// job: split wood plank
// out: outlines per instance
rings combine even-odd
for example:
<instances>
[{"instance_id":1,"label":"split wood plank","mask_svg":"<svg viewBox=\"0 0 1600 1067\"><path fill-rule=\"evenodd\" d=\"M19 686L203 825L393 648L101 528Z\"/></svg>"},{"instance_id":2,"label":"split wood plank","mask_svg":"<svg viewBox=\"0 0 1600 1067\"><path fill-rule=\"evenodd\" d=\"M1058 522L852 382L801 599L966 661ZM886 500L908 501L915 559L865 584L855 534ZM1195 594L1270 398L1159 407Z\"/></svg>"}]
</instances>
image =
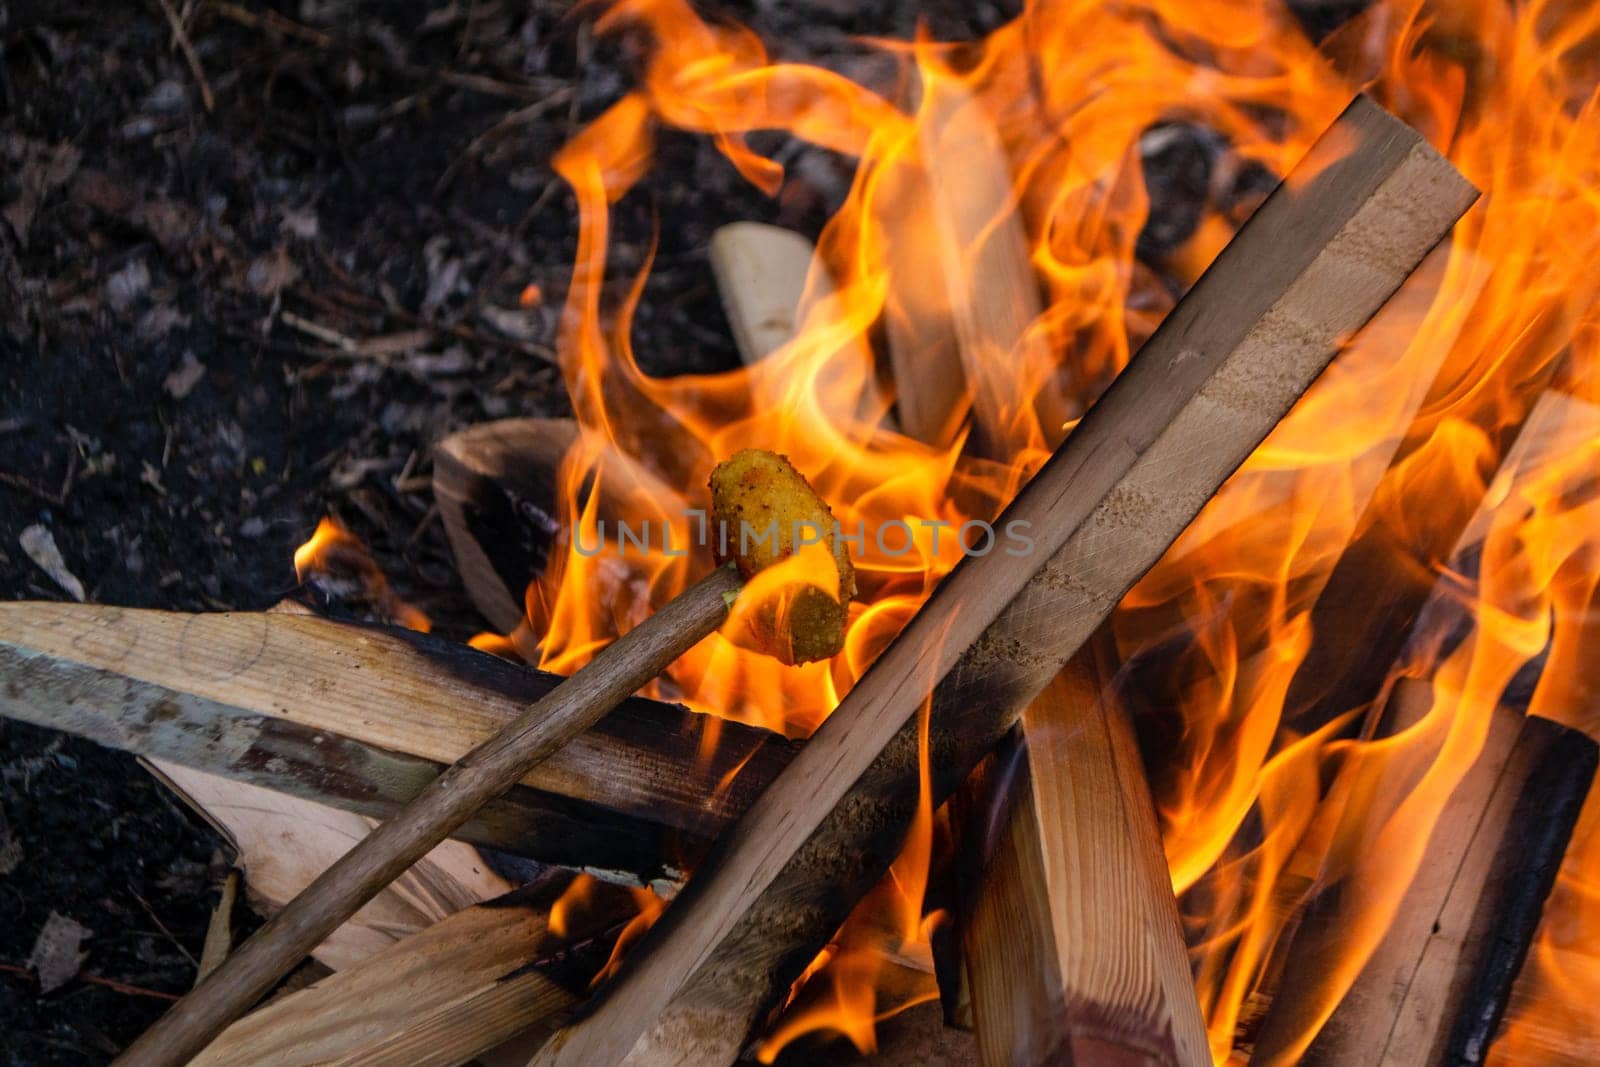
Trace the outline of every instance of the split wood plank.
<instances>
[{"instance_id":1,"label":"split wood plank","mask_svg":"<svg viewBox=\"0 0 1600 1067\"><path fill-rule=\"evenodd\" d=\"M0 714L75 733L106 745L371 816L388 817L462 754L502 728L562 680L428 635L283 614L180 614L75 604L17 602L0 604ZM795 746L776 734L723 722L715 754L701 753L699 717L681 707L637 698L626 701L466 825L458 838L548 862L663 879L681 877L678 867L741 811L790 758Z\"/></svg>"},{"instance_id":2,"label":"split wood plank","mask_svg":"<svg viewBox=\"0 0 1600 1067\"><path fill-rule=\"evenodd\" d=\"M1422 645L1471 623L1468 614L1446 585L1413 579L1369 587L1370 573L1341 562L1329 577L1323 595L1346 611L1358 601L1351 588L1370 588L1370 599L1385 625L1409 624L1397 635L1377 633L1367 642L1375 651L1373 661L1353 660L1352 672L1327 685L1305 725L1325 726L1329 715L1366 704L1369 712L1345 731L1348 736L1373 737L1389 704L1382 689L1408 640ZM1449 550L1417 545L1422 557L1443 561L1427 565L1428 573L1471 571L1495 513L1501 507L1512 506L1522 480L1545 463L1600 432L1600 411L1557 387L1542 388L1548 374L1531 383L1542 391L1522 422L1499 431L1506 450L1495 475L1486 481L1472 513L1433 514L1428 529L1433 545L1455 537ZM1269 911L1287 916L1276 945L1240 1016L1237 1045L1249 1049L1272 1010L1284 971L1293 965L1298 926L1308 913L1303 903L1326 887L1328 851L1344 809L1344 793L1352 786L1348 775L1334 780L1313 821L1278 878ZM1402 552L1376 522L1360 524L1366 532L1347 549L1349 559L1372 558L1377 544ZM1372 818L1384 819L1404 792L1392 784L1381 801L1390 808L1370 812ZM1338 631L1324 634L1321 641L1353 647L1356 643ZM1398 570L1422 569L1422 564L1399 562ZM1385 572L1393 575L1397 564L1391 559ZM1234 842L1235 849L1252 847Z\"/></svg>"},{"instance_id":3,"label":"split wood plank","mask_svg":"<svg viewBox=\"0 0 1600 1067\"><path fill-rule=\"evenodd\" d=\"M233 845L237 864L247 873L246 896L258 914L270 917L370 831L374 823L359 814L194 769L171 761L141 757L141 764L218 830ZM470 905L506 892L513 887L495 872L472 845L453 840L440 843L309 952L316 961L334 970L353 965L396 941ZM293 600L283 600L268 613L310 615L310 610ZM226 948L210 967L201 967L198 982L226 960Z\"/></svg>"},{"instance_id":4,"label":"split wood plank","mask_svg":"<svg viewBox=\"0 0 1600 1067\"><path fill-rule=\"evenodd\" d=\"M756 364L791 341L803 320L805 296L816 250L803 235L774 225L751 222L735 222L716 229L709 245L709 257L721 301L743 364ZM832 279L820 269L814 284L818 286L817 298L834 293Z\"/></svg>"},{"instance_id":5,"label":"split wood plank","mask_svg":"<svg viewBox=\"0 0 1600 1067\"><path fill-rule=\"evenodd\" d=\"M1359 97L1249 222L1000 519L1028 523L1036 551L1020 558L997 553L963 560L774 783L717 846L590 1011L546 1046L538 1063L615 1063L634 1053L643 1062L731 1062L752 1027L893 859L916 805L918 732L914 712L935 685L929 720L935 802L945 797L1009 730L1027 703L1046 685L1330 361L1476 199L1476 191L1420 137L1366 99Z\"/></svg>"},{"instance_id":6,"label":"split wood plank","mask_svg":"<svg viewBox=\"0 0 1600 1067\"><path fill-rule=\"evenodd\" d=\"M523 596L528 585L543 569L560 528L558 476L562 460L578 437L578 424L571 419L514 418L475 425L443 439L434 448L433 488L458 572L475 607L498 633L512 633L524 620Z\"/></svg>"},{"instance_id":7,"label":"split wood plank","mask_svg":"<svg viewBox=\"0 0 1600 1067\"><path fill-rule=\"evenodd\" d=\"M1110 651L1103 632L1080 652L1023 713L1025 743L1013 735L998 753L1001 769L988 775L995 840L977 846L988 860L975 879L964 878L961 934L981 1063L998 1066L1021 1063L1210 1065L1211 1057L1149 787L1126 709L1113 688Z\"/></svg>"},{"instance_id":8,"label":"split wood plank","mask_svg":"<svg viewBox=\"0 0 1600 1067\"><path fill-rule=\"evenodd\" d=\"M976 454L1004 460L1011 444L1028 440L1026 429L1036 413L1048 441L1056 439L1067 415L1047 374L1056 362L1047 336L1031 329L1044 313L1038 278L1032 266L1027 237L1018 209L1011 165L993 122L980 100L958 81L945 77L924 77L922 104L918 116L922 171L929 185L931 212L926 223L937 240L937 255L966 389L970 392L973 432L968 448ZM932 368L895 365L895 380L902 389ZM1019 391L1019 383L1033 386L1030 394Z\"/></svg>"},{"instance_id":9,"label":"split wood plank","mask_svg":"<svg viewBox=\"0 0 1600 1067\"><path fill-rule=\"evenodd\" d=\"M584 669L523 710L512 723L465 754L407 804L338 859L123 1052L119 1064L165 1065L185 1062L265 994L306 955L369 900L447 838L480 809L521 781L530 771L660 674L669 664L722 623L743 582L732 564L717 567L605 648Z\"/></svg>"},{"instance_id":10,"label":"split wood plank","mask_svg":"<svg viewBox=\"0 0 1600 1067\"><path fill-rule=\"evenodd\" d=\"M1510 686L1487 727L1481 751L1455 785L1431 832L1425 857L1387 932L1305 1054L1315 1062L1343 1062L1347 1055L1365 1062L1481 1062L1529 944L1577 813L1593 773L1593 743L1580 733L1525 715ZM1534 405L1475 512L1462 524L1447 570L1471 576L1497 514L1520 515L1535 498L1564 495L1551 474L1564 472L1574 484L1587 479L1587 470L1551 468L1600 433L1600 408L1553 387ZM1321 979L1345 948L1353 909L1372 904L1353 889L1337 887L1307 906L1305 916L1290 927L1265 995L1271 1003L1255 1043L1255 1059L1267 1064L1298 1052L1318 1026ZM1450 719L1438 716L1427 734L1392 752L1379 783L1363 787L1369 825L1380 826L1418 785L1424 771L1439 754ZM1445 587L1437 585L1413 613L1418 621L1404 640L1426 647L1442 639L1454 643L1473 625L1469 607ZM1392 737L1416 726L1432 704L1429 684L1404 677L1370 717L1362 736ZM1323 879L1321 833L1310 834L1288 868L1295 886L1314 887ZM1347 887L1373 877L1375 859L1359 863L1343 879ZM1535 873L1504 874L1511 857L1495 854L1498 846ZM1485 922L1493 923L1498 947L1489 955L1482 939ZM1512 812L1520 797L1540 796L1531 810Z\"/></svg>"},{"instance_id":11,"label":"split wood plank","mask_svg":"<svg viewBox=\"0 0 1600 1067\"><path fill-rule=\"evenodd\" d=\"M233 1024L191 1062L197 1067L224 1067L245 1062L255 1067L309 1067L314 1064L444 1067L467 1061L574 1004L608 957L611 939L636 910L626 891L593 882L582 905L564 909L571 918L558 930L550 929L551 908L572 883L571 872L550 874L533 885L457 913L381 951L364 962L272 1002Z\"/></svg>"},{"instance_id":12,"label":"split wood plank","mask_svg":"<svg viewBox=\"0 0 1600 1067\"><path fill-rule=\"evenodd\" d=\"M164 761L146 768L207 820L233 845L245 875L246 898L257 913L270 918L335 861L370 832L374 823L366 817L279 792ZM472 846L455 840L440 844L309 953L316 961L336 971L355 965L401 939L470 906L512 890L512 885L495 873Z\"/></svg>"},{"instance_id":13,"label":"split wood plank","mask_svg":"<svg viewBox=\"0 0 1600 1067\"><path fill-rule=\"evenodd\" d=\"M1296 973L1321 976L1352 951L1348 934L1353 918L1339 905L1370 906L1375 893L1364 887L1383 883L1385 866L1397 860L1389 853L1360 858L1331 899L1319 903L1295 936L1289 969L1256 1045L1251 1063L1425 1065L1483 1064L1596 770L1597 745L1579 732L1502 704L1490 716L1481 750L1444 801L1413 876L1380 942L1319 1030L1317 996L1297 997ZM1434 705L1431 685L1409 678L1397 685L1389 733L1416 726ZM1403 781L1386 789L1405 795L1415 783ZM1442 746L1445 726L1434 729Z\"/></svg>"},{"instance_id":14,"label":"split wood plank","mask_svg":"<svg viewBox=\"0 0 1600 1067\"><path fill-rule=\"evenodd\" d=\"M953 444L971 408L957 333L950 312L942 263L942 238L928 224L936 210L925 166L909 153L884 171L879 180L880 190L874 200L874 225L895 238L884 241L883 256L892 287L886 296L882 318L888 366L894 385L895 414L904 435L943 449Z\"/></svg>"}]
</instances>

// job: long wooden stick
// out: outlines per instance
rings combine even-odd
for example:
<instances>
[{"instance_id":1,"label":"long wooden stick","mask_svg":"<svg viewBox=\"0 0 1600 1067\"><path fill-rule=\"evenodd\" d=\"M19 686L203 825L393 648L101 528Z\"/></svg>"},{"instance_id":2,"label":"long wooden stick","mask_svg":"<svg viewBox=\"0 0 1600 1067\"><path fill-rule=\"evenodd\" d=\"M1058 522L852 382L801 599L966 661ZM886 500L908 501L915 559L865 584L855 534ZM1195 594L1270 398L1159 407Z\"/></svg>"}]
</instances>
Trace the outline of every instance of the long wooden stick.
<instances>
[{"instance_id":1,"label":"long wooden stick","mask_svg":"<svg viewBox=\"0 0 1600 1067\"><path fill-rule=\"evenodd\" d=\"M513 725L464 756L391 820L385 822L324 873L133 1044L117 1061L129 1065L183 1063L268 990L283 974L366 901L493 798L509 789L532 767L651 680L725 619L729 597L740 589L740 579L732 567L719 567L608 647L587 666L525 712Z\"/></svg>"},{"instance_id":2,"label":"long wooden stick","mask_svg":"<svg viewBox=\"0 0 1600 1067\"><path fill-rule=\"evenodd\" d=\"M564 680L430 635L275 613L174 613L72 603L0 602L0 714L79 735L111 747L375 818L389 818L457 759L515 721L524 708L547 695ZM682 862L701 853L790 759L795 744L777 734L731 722L720 723L716 752L704 754L702 717L678 705L635 697L625 701L476 814L452 836L540 861L652 879L680 879Z\"/></svg>"},{"instance_id":3,"label":"long wooden stick","mask_svg":"<svg viewBox=\"0 0 1600 1067\"><path fill-rule=\"evenodd\" d=\"M1416 134L1365 99L1358 99L1252 219L998 522L1024 524L1035 551L1020 557L996 553L963 560L785 771L715 849L591 1011L547 1045L537 1062L581 1067L622 1062L643 1035L642 1061L719 1062L733 1058L763 1006L772 1002L837 925L840 905L847 907L890 863L915 806L918 745L914 712L935 685L929 728L936 802L961 780L1178 535L1323 369L1348 336L1364 324L1477 196L1475 190ZM681 988L685 996L666 1016L662 1011ZM694 987L683 984L710 960Z\"/></svg>"}]
</instances>

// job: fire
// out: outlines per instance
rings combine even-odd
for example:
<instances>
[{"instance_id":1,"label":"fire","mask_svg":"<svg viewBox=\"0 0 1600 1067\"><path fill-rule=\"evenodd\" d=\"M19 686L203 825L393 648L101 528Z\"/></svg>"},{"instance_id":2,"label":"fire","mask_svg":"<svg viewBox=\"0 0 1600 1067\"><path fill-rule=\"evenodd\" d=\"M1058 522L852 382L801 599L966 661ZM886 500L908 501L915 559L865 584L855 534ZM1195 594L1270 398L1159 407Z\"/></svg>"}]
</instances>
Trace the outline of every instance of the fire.
<instances>
[{"instance_id":1,"label":"fire","mask_svg":"<svg viewBox=\"0 0 1600 1067\"><path fill-rule=\"evenodd\" d=\"M1596 471L1596 429L1498 503L1477 574L1439 575L1429 539L1475 511L1508 438L1561 364L1561 389L1599 403L1600 113L1600 10L1574 0L1381 0L1319 44L1273 0L1073 0L1030 3L1023 15L977 44L881 43L902 68L896 84L863 86L819 66L773 61L753 32L700 19L684 0L617 0L596 23L600 33L641 32L651 43L638 85L561 149L554 166L575 193L581 224L559 355L581 434L561 472L568 543L528 591L528 622L510 641L546 669L569 673L692 581L707 554L653 552L600 537L602 521L646 522L687 546L712 464L744 446L786 453L852 530L906 526L905 552L867 536L854 551L860 580L845 651L830 662L787 669L717 633L692 649L654 689L711 714L805 736L823 719L961 555L950 530L995 515L1122 366L1256 204L1358 90L1368 91L1423 132L1487 195L1451 241L1358 339L1118 610L1116 632L1123 660L1160 663L1161 735L1173 739L1152 769L1174 881L1183 898L1215 1059L1227 1060L1289 920L1309 891L1296 870L1314 844L1328 878L1375 850L1393 858L1362 884L1371 903L1326 979L1299 1047L1310 1041L1381 936L1446 795L1474 754L1507 681L1533 656L1549 657L1532 709L1595 731L1593 692L1570 681L1595 650L1585 623L1595 594L1600 517L1572 479ZM857 161L850 195L822 233L795 339L759 364L718 375L652 379L639 369L629 337L649 261L617 300L605 299L612 206L650 169L658 129L706 134L743 178L771 194L783 187L783 167L751 148L749 133L775 130ZM1318 640L1310 610L1348 544L1374 529L1416 566L1416 582L1444 581L1476 623L1451 651L1428 639L1396 672L1431 680L1435 703L1420 725L1393 738L1360 740L1364 706L1311 722L1297 673ZM895 900L869 900L815 969L833 993L785 1021L770 1050L811 1027L834 1028L868 1049L885 955L926 951L920 915L933 813L928 810L891 881ZM1600 914L1600 817L1590 811L1529 972L1529 1013L1577 1011L1600 994L1600 970L1566 946ZM1209 130L1219 144L1201 217L1173 247L1137 252L1151 206L1141 165L1141 142L1174 123ZM913 398L881 391L871 345L880 337L929 371L954 357L966 380L916 439L896 430ZM1044 299L1008 334L968 306L1007 227L1019 228ZM1415 763L1414 789L1368 810L1329 799L1366 797L1361 784L1395 760ZM999 191L958 184L965 151L996 151L1013 178ZM950 180L978 217L952 221Z\"/></svg>"},{"instance_id":2,"label":"fire","mask_svg":"<svg viewBox=\"0 0 1600 1067\"><path fill-rule=\"evenodd\" d=\"M336 519L324 516L308 540L297 548L293 557L297 579L304 585L317 588L323 595L358 606L377 620L424 632L431 631L431 622L426 613L406 601L392 590L384 574L361 540Z\"/></svg>"}]
</instances>

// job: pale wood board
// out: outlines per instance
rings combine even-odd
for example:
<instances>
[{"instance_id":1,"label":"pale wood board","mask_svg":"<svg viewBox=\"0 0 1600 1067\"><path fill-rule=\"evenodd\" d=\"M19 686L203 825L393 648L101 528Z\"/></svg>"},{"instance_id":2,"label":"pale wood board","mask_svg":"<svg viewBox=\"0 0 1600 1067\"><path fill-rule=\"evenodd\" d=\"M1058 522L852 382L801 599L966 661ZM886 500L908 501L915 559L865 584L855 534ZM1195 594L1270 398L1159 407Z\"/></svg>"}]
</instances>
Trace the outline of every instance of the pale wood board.
<instances>
[{"instance_id":1,"label":"pale wood board","mask_svg":"<svg viewBox=\"0 0 1600 1067\"><path fill-rule=\"evenodd\" d=\"M802 304L816 251L809 240L796 232L764 223L738 222L721 226L712 234L708 256L727 318L743 363L753 365L793 340L802 319ZM820 268L814 284L820 287L819 296L832 295L833 281Z\"/></svg>"},{"instance_id":2,"label":"pale wood board","mask_svg":"<svg viewBox=\"0 0 1600 1067\"><path fill-rule=\"evenodd\" d=\"M1044 312L1038 278L1032 267L1027 235L1017 208L1011 164L982 102L959 82L943 77L927 81L919 114L920 156L930 193L931 212L926 223L935 236L947 305L956 336L965 385L971 396L973 431L970 452L1004 460L1008 445L1029 439L1023 428L1038 414L1046 440L1055 441L1066 418L1056 389L1047 387L1055 360L1046 334L1031 329ZM932 367L896 367L896 381L903 391ZM1018 382L1032 382L1032 392L1019 391Z\"/></svg>"},{"instance_id":3,"label":"pale wood board","mask_svg":"<svg viewBox=\"0 0 1600 1067\"><path fill-rule=\"evenodd\" d=\"M549 1012L571 1006L596 963L606 959L604 942L587 949L588 972L577 961L553 966L564 955L584 955L577 943L609 932L633 913L627 893L597 884L584 908L572 910L583 924L559 937L548 929L548 912L572 876L557 875L534 887L459 912L376 953L363 962L261 1008L232 1025L192 1062L198 1067L248 1063L255 1067L299 1067L314 1064L392 1064L401 1067L463 1063L532 1025Z\"/></svg>"},{"instance_id":4,"label":"pale wood board","mask_svg":"<svg viewBox=\"0 0 1600 1067\"><path fill-rule=\"evenodd\" d=\"M118 1061L129 1067L180 1062L193 1055L261 997L328 935L488 803L518 783L528 772L645 685L726 619L731 602L743 582L732 565L718 566L607 647L582 670L521 711L512 723L466 753L402 808L343 853L208 976L130 1044Z\"/></svg>"},{"instance_id":5,"label":"pale wood board","mask_svg":"<svg viewBox=\"0 0 1600 1067\"><path fill-rule=\"evenodd\" d=\"M513 720L523 707L549 692L560 679L422 635L281 614L184 614L73 604L19 602L0 604L0 713L85 736L100 743L373 816L389 815L450 763ZM693 851L726 824L787 761L794 746L776 734L722 722L715 754L702 754L699 717L678 706L633 698L527 776L524 784L489 806L464 831L472 840L540 859L650 877L673 877L683 857L669 854L675 841Z\"/></svg>"},{"instance_id":6,"label":"pale wood board","mask_svg":"<svg viewBox=\"0 0 1600 1067\"><path fill-rule=\"evenodd\" d=\"M997 784L1008 783L1010 806L973 901L964 905L962 936L978 1045L985 1065L1051 1062L1096 1063L1110 1058L1136 1063L1207 1065L1212 1061L1148 785L1125 709L1115 696L1102 639L1091 642L1023 712L1026 743L1016 747L1014 775L996 775Z\"/></svg>"},{"instance_id":7,"label":"pale wood board","mask_svg":"<svg viewBox=\"0 0 1600 1067\"><path fill-rule=\"evenodd\" d=\"M219 827L234 845L244 874L247 900L261 915L273 915L373 828L374 820L281 793L162 761L152 761L162 781ZM472 846L451 840L437 847L361 909L310 953L321 963L337 971L359 963L398 940L423 929L461 909L509 891L513 887L490 868Z\"/></svg>"}]
</instances>

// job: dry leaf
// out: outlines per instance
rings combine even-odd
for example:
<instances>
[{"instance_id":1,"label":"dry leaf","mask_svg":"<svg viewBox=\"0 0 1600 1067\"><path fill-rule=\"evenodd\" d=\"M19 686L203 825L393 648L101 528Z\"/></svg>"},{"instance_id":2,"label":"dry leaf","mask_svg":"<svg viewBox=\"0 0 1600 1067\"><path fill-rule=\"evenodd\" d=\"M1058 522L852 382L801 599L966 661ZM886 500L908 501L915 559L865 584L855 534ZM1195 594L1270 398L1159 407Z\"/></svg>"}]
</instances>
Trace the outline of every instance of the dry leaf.
<instances>
[{"instance_id":1,"label":"dry leaf","mask_svg":"<svg viewBox=\"0 0 1600 1067\"><path fill-rule=\"evenodd\" d=\"M546 318L543 312L535 308L522 310L503 308L485 304L479 311L480 317L497 331L509 337L526 341L536 340L546 332Z\"/></svg>"},{"instance_id":2,"label":"dry leaf","mask_svg":"<svg viewBox=\"0 0 1600 1067\"><path fill-rule=\"evenodd\" d=\"M284 245L278 245L273 250L258 257L251 263L245 274L244 282L249 289L259 295L267 297L274 296L293 281L298 272Z\"/></svg>"},{"instance_id":3,"label":"dry leaf","mask_svg":"<svg viewBox=\"0 0 1600 1067\"><path fill-rule=\"evenodd\" d=\"M48 993L62 986L76 976L88 953L81 951L81 942L94 934L92 930L52 910L39 933L26 964L37 975L41 992Z\"/></svg>"},{"instance_id":4,"label":"dry leaf","mask_svg":"<svg viewBox=\"0 0 1600 1067\"><path fill-rule=\"evenodd\" d=\"M34 524L24 529L19 536L19 543L26 554L67 593L80 602L86 600L86 592L80 580L68 569L50 530L41 524Z\"/></svg>"},{"instance_id":5,"label":"dry leaf","mask_svg":"<svg viewBox=\"0 0 1600 1067\"><path fill-rule=\"evenodd\" d=\"M163 389L176 400L183 400L188 396L206 374L206 367L196 359L192 351L185 351L183 363L167 375L163 382Z\"/></svg>"},{"instance_id":6,"label":"dry leaf","mask_svg":"<svg viewBox=\"0 0 1600 1067\"><path fill-rule=\"evenodd\" d=\"M105 293L107 301L113 309L120 312L125 310L144 295L151 283L151 275L144 260L140 258L132 261L108 277L105 283Z\"/></svg>"},{"instance_id":7,"label":"dry leaf","mask_svg":"<svg viewBox=\"0 0 1600 1067\"><path fill-rule=\"evenodd\" d=\"M233 939L232 916L240 879L239 870L229 870L223 883L219 902L209 922L197 970L196 985L219 966L231 951Z\"/></svg>"},{"instance_id":8,"label":"dry leaf","mask_svg":"<svg viewBox=\"0 0 1600 1067\"><path fill-rule=\"evenodd\" d=\"M26 246L32 222L38 209L49 193L72 177L80 162L81 154L75 146L65 142L53 148L40 144L29 142L19 176L20 193L3 211L6 221L10 224L20 243Z\"/></svg>"}]
</instances>

